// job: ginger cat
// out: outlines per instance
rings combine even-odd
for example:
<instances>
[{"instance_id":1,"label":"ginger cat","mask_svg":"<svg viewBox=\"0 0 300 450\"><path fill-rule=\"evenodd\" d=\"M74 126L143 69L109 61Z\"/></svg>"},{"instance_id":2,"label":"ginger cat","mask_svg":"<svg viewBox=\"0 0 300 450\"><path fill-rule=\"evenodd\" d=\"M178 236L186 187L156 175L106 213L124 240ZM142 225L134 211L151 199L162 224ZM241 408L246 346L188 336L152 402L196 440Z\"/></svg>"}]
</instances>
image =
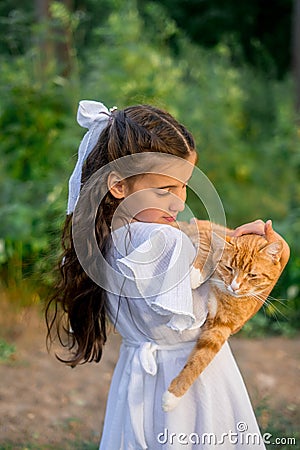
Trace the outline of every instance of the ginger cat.
<instances>
[{"instance_id":1,"label":"ginger cat","mask_svg":"<svg viewBox=\"0 0 300 450\"><path fill-rule=\"evenodd\" d=\"M266 298L265 291L272 286L279 277L281 271L280 258L283 248L282 242L278 241L270 243L263 237L258 235L245 235L238 237L226 237L224 228L207 222L208 228L199 231L196 224L180 223L180 229L188 235L192 241L198 248L198 253L194 263L193 271L198 270L199 275L198 280L192 280L192 287L195 288L204 282L209 284L208 315L195 346L186 364L180 373L171 383L168 389L164 394L162 406L164 411L169 411L175 408L180 399L211 361L231 334L237 331L250 319L257 309L258 303L263 303Z\"/></svg>"}]
</instances>

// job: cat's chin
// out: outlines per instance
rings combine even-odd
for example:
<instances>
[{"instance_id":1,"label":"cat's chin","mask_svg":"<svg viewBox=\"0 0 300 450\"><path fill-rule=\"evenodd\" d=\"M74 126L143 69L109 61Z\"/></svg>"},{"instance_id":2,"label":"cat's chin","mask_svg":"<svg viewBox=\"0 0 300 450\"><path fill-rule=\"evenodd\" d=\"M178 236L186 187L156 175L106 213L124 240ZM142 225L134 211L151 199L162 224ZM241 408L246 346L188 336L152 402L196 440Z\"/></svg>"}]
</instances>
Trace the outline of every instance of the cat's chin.
<instances>
[{"instance_id":1,"label":"cat's chin","mask_svg":"<svg viewBox=\"0 0 300 450\"><path fill-rule=\"evenodd\" d=\"M168 412L172 410L176 407L179 402L181 397L177 397L173 394L167 390L167 391L164 392L162 399L162 409L166 412Z\"/></svg>"},{"instance_id":2,"label":"cat's chin","mask_svg":"<svg viewBox=\"0 0 300 450\"><path fill-rule=\"evenodd\" d=\"M230 290L230 286L227 286L226 288L226 292L230 294L230 296L237 298L241 297L243 295L240 293L238 293L234 291L231 288Z\"/></svg>"},{"instance_id":3,"label":"cat's chin","mask_svg":"<svg viewBox=\"0 0 300 450\"><path fill-rule=\"evenodd\" d=\"M240 292L235 292L231 290L227 287L226 291L227 295L229 293L231 297L245 301L248 301L248 298L252 296L251 295L250 293Z\"/></svg>"}]
</instances>

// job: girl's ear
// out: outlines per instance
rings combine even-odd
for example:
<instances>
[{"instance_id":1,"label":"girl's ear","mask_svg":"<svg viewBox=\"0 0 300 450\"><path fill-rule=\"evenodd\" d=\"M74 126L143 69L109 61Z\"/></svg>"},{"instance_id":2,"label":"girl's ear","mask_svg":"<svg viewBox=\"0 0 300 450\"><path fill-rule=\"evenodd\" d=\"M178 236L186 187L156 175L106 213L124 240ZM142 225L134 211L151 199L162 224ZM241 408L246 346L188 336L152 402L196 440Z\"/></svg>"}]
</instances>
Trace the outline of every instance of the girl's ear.
<instances>
[{"instance_id":1,"label":"girl's ear","mask_svg":"<svg viewBox=\"0 0 300 450\"><path fill-rule=\"evenodd\" d=\"M113 196L118 199L121 199L125 197L125 188L126 190L125 180L121 178L119 174L115 172L111 172L108 176L107 182L108 188L108 189Z\"/></svg>"}]
</instances>

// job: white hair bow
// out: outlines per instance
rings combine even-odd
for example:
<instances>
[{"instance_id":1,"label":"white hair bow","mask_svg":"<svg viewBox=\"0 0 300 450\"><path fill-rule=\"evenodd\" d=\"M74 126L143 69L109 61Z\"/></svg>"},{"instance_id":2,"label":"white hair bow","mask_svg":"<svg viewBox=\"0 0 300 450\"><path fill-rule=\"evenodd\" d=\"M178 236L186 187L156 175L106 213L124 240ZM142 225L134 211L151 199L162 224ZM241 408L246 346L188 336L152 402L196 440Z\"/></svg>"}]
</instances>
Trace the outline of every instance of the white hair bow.
<instances>
[{"instance_id":1,"label":"white hair bow","mask_svg":"<svg viewBox=\"0 0 300 450\"><path fill-rule=\"evenodd\" d=\"M111 116L111 111L117 108L115 107L110 110L108 110L106 106L99 102L84 100L79 102L79 105L77 115L77 122L83 127L88 129L88 131L84 136L80 144L78 151L78 159L74 170L69 180L69 194L68 199L67 214L71 214L74 210L79 197L81 185L82 167L84 162L95 146L101 133L107 125Z\"/></svg>"}]
</instances>

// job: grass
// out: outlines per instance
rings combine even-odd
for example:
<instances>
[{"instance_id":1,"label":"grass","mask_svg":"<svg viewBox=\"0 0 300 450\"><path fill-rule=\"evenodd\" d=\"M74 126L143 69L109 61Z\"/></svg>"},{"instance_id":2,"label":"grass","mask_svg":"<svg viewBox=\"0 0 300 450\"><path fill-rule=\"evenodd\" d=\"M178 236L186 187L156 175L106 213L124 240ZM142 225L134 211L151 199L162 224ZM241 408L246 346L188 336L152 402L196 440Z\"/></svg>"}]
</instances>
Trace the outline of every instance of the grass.
<instances>
[{"instance_id":1,"label":"grass","mask_svg":"<svg viewBox=\"0 0 300 450\"><path fill-rule=\"evenodd\" d=\"M297 417L296 416L297 412L293 410L288 411L288 414L272 410L268 404L268 398L257 407L255 412L259 422L262 434L268 433L268 437L270 444L265 443L267 450L275 449L278 450L294 450L300 447L300 436ZM79 431L74 434L66 441L67 432L75 421L78 420L80 426L80 420L73 418L67 420L64 425L66 431L63 435L63 441L55 444L44 444L38 443L38 437L29 438L31 442L26 442L17 444L10 441L0 443L0 450L98 450L98 443L93 438L82 441ZM12 328L17 328L18 324L21 320L24 307L21 307L17 301L12 303L6 302L2 297L1 308L2 323L0 329L1 333L0 338L0 362L10 362L13 358L16 351L16 345L8 343L13 341L13 335L19 331L12 331ZM296 439L296 444L287 440L292 438ZM9 318L13 319L10 322Z\"/></svg>"},{"instance_id":2,"label":"grass","mask_svg":"<svg viewBox=\"0 0 300 450\"><path fill-rule=\"evenodd\" d=\"M276 448L276 450L294 450L300 447L300 435L297 425L291 421L264 407L258 409L256 412L259 422L265 422L267 417L267 423L265 426L261 426L262 435L266 438L265 444L267 450L270 450ZM26 443L22 444L6 443L0 444L0 450L97 450L99 445L98 443L76 440L77 441L62 442L59 444L47 445L49 444Z\"/></svg>"},{"instance_id":3,"label":"grass","mask_svg":"<svg viewBox=\"0 0 300 450\"><path fill-rule=\"evenodd\" d=\"M265 444L267 450L275 449L278 450L294 450L300 447L300 435L297 424L290 418L284 417L278 412L271 411L266 403L264 403L256 409L256 415L260 424L262 435L265 435L266 440ZM53 445L44 445L33 443L18 444L8 443L0 444L0 450L98 450L98 443L76 440Z\"/></svg>"},{"instance_id":4,"label":"grass","mask_svg":"<svg viewBox=\"0 0 300 450\"><path fill-rule=\"evenodd\" d=\"M57 444L53 445L44 445L28 443L29 444L13 444L9 443L5 444L0 444L0 450L94 450L98 449L99 445L94 443L76 441L76 442L63 443L58 446Z\"/></svg>"},{"instance_id":5,"label":"grass","mask_svg":"<svg viewBox=\"0 0 300 450\"><path fill-rule=\"evenodd\" d=\"M293 417L293 411L291 411L291 417L282 414L278 411L271 410L266 402L263 402L256 410L256 416L260 425L262 435L265 436L265 444L267 450L275 449L288 450L294 450L300 447L300 435L298 423L298 420Z\"/></svg>"}]
</instances>

